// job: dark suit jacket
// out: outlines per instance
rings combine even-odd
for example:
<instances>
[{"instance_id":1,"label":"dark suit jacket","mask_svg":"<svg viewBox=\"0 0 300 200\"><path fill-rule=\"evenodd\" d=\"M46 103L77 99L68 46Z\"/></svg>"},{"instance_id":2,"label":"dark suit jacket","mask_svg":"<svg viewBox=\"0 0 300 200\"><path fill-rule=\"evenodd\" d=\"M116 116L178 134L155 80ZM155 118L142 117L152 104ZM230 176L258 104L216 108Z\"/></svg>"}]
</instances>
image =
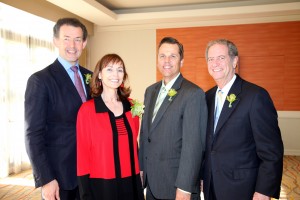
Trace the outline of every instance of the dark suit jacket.
<instances>
[{"instance_id":1,"label":"dark suit jacket","mask_svg":"<svg viewBox=\"0 0 300 200\"><path fill-rule=\"evenodd\" d=\"M209 199L210 184L212 179L215 186L215 192L218 199L227 200L239 199L246 200L251 200L255 191L275 198L279 198L283 164L283 145L277 119L277 113L268 92L265 89L241 79L238 75L228 94L235 94L237 97L230 109L228 100L225 100L214 135L214 117L215 97L217 86L209 90L206 94L208 106L208 118L207 135L204 171L204 191L205 199Z\"/></svg>"},{"instance_id":2,"label":"dark suit jacket","mask_svg":"<svg viewBox=\"0 0 300 200\"><path fill-rule=\"evenodd\" d=\"M146 181L155 197L161 199L175 199L176 187L192 193L199 195L199 179L200 167L202 159L202 152L204 151L206 127L207 123L207 107L204 92L199 87L185 79L180 75L172 87L178 92L169 102L169 96L166 96L152 124L152 116L157 97L161 86L161 81L147 88L145 95L145 112L143 116L140 135L140 149L139 154L141 171L144 171L144 186Z\"/></svg>"},{"instance_id":3,"label":"dark suit jacket","mask_svg":"<svg viewBox=\"0 0 300 200\"><path fill-rule=\"evenodd\" d=\"M25 142L28 155L32 165L34 178L36 187L41 186L55 179L57 180L61 189L68 190L73 189L77 186L76 165L76 123L77 113L82 103L81 99L73 83L68 74L57 59L52 64L40 71L33 74L28 80L25 96ZM80 70L85 80L84 74L91 73L90 71L80 66ZM89 87L85 84L87 94L89 94Z\"/></svg>"}]
</instances>

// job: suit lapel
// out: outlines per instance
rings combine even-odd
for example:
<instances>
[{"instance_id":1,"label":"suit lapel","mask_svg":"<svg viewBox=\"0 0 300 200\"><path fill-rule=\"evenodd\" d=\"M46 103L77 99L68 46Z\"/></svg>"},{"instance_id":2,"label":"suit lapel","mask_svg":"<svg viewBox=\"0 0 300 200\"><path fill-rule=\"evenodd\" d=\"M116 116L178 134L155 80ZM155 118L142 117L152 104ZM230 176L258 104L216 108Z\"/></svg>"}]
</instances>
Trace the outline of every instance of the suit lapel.
<instances>
[{"instance_id":1,"label":"suit lapel","mask_svg":"<svg viewBox=\"0 0 300 200\"><path fill-rule=\"evenodd\" d=\"M90 88L89 83L91 79L91 76L89 81L88 79L87 81L87 76L85 75L90 74L92 77L92 73L89 73L91 72L81 66L79 66L80 73L82 74L84 85L86 93L87 99L87 100L91 99L90 94Z\"/></svg>"},{"instance_id":2,"label":"suit lapel","mask_svg":"<svg viewBox=\"0 0 300 200\"><path fill-rule=\"evenodd\" d=\"M81 102L83 102L82 101L77 91L75 86L70 78L68 74L64 68L58 60L57 60L53 63L52 67L53 66L51 70L53 71L53 75L54 79L55 79L61 84L58 84L63 86L61 87L66 87L68 92L72 99L74 98Z\"/></svg>"},{"instance_id":3,"label":"suit lapel","mask_svg":"<svg viewBox=\"0 0 300 200\"><path fill-rule=\"evenodd\" d=\"M168 108L172 103L178 94L176 94L176 95L172 97L172 101L169 101L169 97L167 94L166 96L158 111L154 120L150 127L151 127L150 132L155 128L162 118L164 114ZM175 82L172 87L174 89L179 93L181 91L179 91L183 80L183 76L181 75L180 75ZM155 104L156 100L155 98L154 104ZM152 112L154 108L154 106L153 105L153 107ZM158 93L156 96L157 97Z\"/></svg>"},{"instance_id":4,"label":"suit lapel","mask_svg":"<svg viewBox=\"0 0 300 200\"><path fill-rule=\"evenodd\" d=\"M219 132L219 131L225 123L236 108L239 102L240 102L239 95L241 93L242 79L237 75L236 79L230 90L229 89L228 95L233 94L237 95L236 96L236 100L232 103L232 107L229 107L229 101L225 100L220 116L215 132L215 137Z\"/></svg>"},{"instance_id":5,"label":"suit lapel","mask_svg":"<svg viewBox=\"0 0 300 200\"><path fill-rule=\"evenodd\" d=\"M156 103L156 100L158 96L161 86L161 81L157 83L154 89L154 90L151 91L150 98L151 99L149 103L149 107L148 111L150 114L148 116L148 121L147 119L148 127L151 127L152 125L152 121L154 108Z\"/></svg>"},{"instance_id":6,"label":"suit lapel","mask_svg":"<svg viewBox=\"0 0 300 200\"><path fill-rule=\"evenodd\" d=\"M210 91L208 95L207 93L207 98L208 110L210 111L208 117L208 124L207 131L209 132L209 136L212 136L214 133L214 121L215 105L215 101L217 86L215 87L211 90Z\"/></svg>"}]
</instances>

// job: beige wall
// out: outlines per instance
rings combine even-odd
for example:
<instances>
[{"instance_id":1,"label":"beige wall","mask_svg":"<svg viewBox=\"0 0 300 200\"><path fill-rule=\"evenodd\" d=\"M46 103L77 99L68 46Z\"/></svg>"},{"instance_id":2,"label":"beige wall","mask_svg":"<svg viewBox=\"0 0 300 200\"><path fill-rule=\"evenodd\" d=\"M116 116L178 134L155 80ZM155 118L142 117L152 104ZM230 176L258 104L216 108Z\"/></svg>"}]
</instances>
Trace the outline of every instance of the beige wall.
<instances>
[{"instance_id":1,"label":"beige wall","mask_svg":"<svg viewBox=\"0 0 300 200\"><path fill-rule=\"evenodd\" d=\"M288 111L280 111L278 112L279 120L279 126L281 130L285 151L285 155L300 155L300 111L296 111L292 112Z\"/></svg>"},{"instance_id":2,"label":"beige wall","mask_svg":"<svg viewBox=\"0 0 300 200\"><path fill-rule=\"evenodd\" d=\"M76 17L83 23L84 23L90 35L94 34L93 33L93 23L90 22L76 15L58 7L44 0L24 0L26 1L20 0L1 0L1 2L27 12L55 22L56 21L60 18L67 17Z\"/></svg>"},{"instance_id":3,"label":"beige wall","mask_svg":"<svg viewBox=\"0 0 300 200\"><path fill-rule=\"evenodd\" d=\"M90 53L89 66L92 70L101 57L108 53L116 53L121 56L125 63L127 71L129 75L129 79L132 90L131 98L138 99L142 101L146 87L155 82L156 78L156 31L152 29L133 30L117 31L97 32L97 29L95 28L94 36L89 39L89 46Z\"/></svg>"}]
</instances>

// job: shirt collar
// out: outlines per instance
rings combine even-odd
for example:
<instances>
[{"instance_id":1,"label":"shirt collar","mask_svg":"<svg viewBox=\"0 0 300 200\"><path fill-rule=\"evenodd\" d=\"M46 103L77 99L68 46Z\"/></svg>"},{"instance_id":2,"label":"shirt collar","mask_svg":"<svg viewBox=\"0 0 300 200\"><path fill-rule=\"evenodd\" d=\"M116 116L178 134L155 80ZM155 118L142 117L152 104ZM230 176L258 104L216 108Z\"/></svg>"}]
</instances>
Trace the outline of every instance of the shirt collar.
<instances>
[{"instance_id":1,"label":"shirt collar","mask_svg":"<svg viewBox=\"0 0 300 200\"><path fill-rule=\"evenodd\" d=\"M166 91L169 91L172 87L175 82L180 75L180 71L177 76L172 79L169 83L165 85L164 82L164 80L162 80L162 87L165 87Z\"/></svg>"},{"instance_id":2,"label":"shirt collar","mask_svg":"<svg viewBox=\"0 0 300 200\"><path fill-rule=\"evenodd\" d=\"M65 69L65 70L69 70L73 65L72 65L67 61L60 56L58 56L58 60L62 65ZM77 66L79 68L78 62L76 62L75 66Z\"/></svg>"},{"instance_id":3,"label":"shirt collar","mask_svg":"<svg viewBox=\"0 0 300 200\"><path fill-rule=\"evenodd\" d=\"M229 91L233 84L236 79L236 75L234 74L233 78L221 89L220 90L219 86L216 92L219 92L217 91L221 90L223 95L227 96Z\"/></svg>"}]
</instances>

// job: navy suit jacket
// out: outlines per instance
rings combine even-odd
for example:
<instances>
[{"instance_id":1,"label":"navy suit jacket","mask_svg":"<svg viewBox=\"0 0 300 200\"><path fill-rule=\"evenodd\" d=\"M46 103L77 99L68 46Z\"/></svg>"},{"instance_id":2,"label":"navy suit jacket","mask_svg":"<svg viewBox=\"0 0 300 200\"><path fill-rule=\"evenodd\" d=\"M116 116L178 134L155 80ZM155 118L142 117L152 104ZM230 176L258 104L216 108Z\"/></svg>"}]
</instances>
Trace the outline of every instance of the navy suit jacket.
<instances>
[{"instance_id":1,"label":"navy suit jacket","mask_svg":"<svg viewBox=\"0 0 300 200\"><path fill-rule=\"evenodd\" d=\"M237 96L236 100L232 103L232 107L229 107L229 102L225 100L214 135L214 119L215 97L217 86L206 92L208 108L208 120L204 169L204 191L205 199L210 199L209 194L212 179L215 186L215 191L217 199L228 200L238 199L247 200L251 200L255 191L275 198L279 198L282 174L283 162L283 145L277 119L277 113L268 92L265 89L241 79L238 75L230 90L228 95L233 94Z\"/></svg>"},{"instance_id":2,"label":"navy suit jacket","mask_svg":"<svg viewBox=\"0 0 300 200\"><path fill-rule=\"evenodd\" d=\"M74 189L77 185L76 164L76 125L77 113L82 103L82 101L72 81L66 71L57 59L52 64L42 70L35 73L28 79L25 95L25 143L27 152L32 165L34 178L36 187L42 186L54 179L57 180L61 189L68 190ZM80 71L85 79L84 74L93 73L80 66ZM89 86L85 83L85 87L87 94L87 99L90 98Z\"/></svg>"}]
</instances>

